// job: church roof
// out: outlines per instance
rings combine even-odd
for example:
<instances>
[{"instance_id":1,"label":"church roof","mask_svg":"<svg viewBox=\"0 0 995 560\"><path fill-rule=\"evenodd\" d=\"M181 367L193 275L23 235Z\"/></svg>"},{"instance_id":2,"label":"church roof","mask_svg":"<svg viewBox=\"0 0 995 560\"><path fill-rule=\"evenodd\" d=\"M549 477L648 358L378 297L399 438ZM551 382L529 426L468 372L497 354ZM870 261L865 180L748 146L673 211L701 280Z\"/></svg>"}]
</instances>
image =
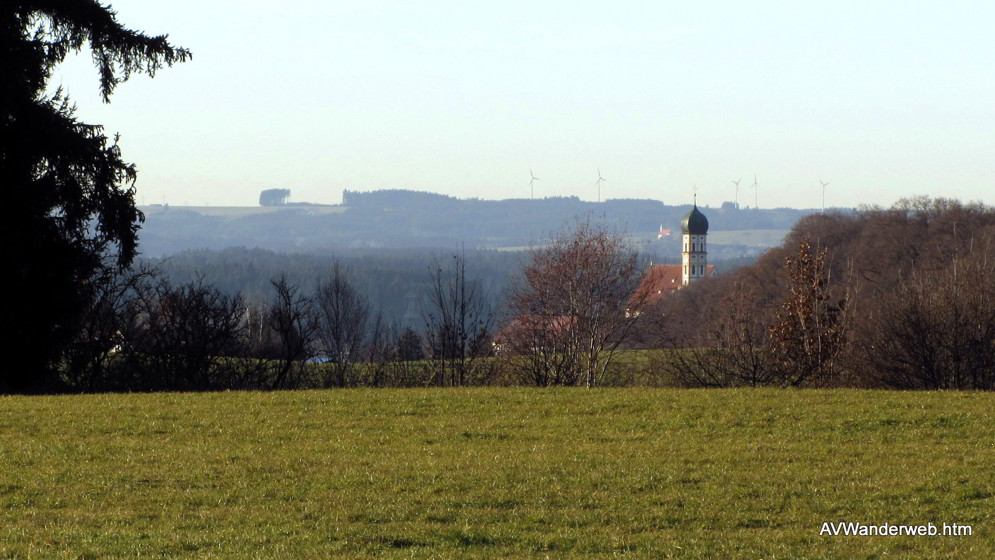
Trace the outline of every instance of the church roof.
<instances>
[{"instance_id":1,"label":"church roof","mask_svg":"<svg viewBox=\"0 0 995 560\"><path fill-rule=\"evenodd\" d=\"M707 234L708 228L708 221L704 214L700 212L695 204L692 210L682 218L681 223L682 232L686 234L693 234L697 235L702 234Z\"/></svg>"},{"instance_id":2,"label":"church roof","mask_svg":"<svg viewBox=\"0 0 995 560\"><path fill-rule=\"evenodd\" d=\"M682 265L678 264L671 265L652 265L643 277L636 293L636 298L647 304L657 301L669 293L678 289L682 286Z\"/></svg>"},{"instance_id":3,"label":"church roof","mask_svg":"<svg viewBox=\"0 0 995 560\"><path fill-rule=\"evenodd\" d=\"M651 265L644 275L636 292L632 299L646 305L653 303L663 298L682 287L682 264L662 264L660 265ZM710 276L715 272L715 265L705 265L705 275Z\"/></svg>"}]
</instances>

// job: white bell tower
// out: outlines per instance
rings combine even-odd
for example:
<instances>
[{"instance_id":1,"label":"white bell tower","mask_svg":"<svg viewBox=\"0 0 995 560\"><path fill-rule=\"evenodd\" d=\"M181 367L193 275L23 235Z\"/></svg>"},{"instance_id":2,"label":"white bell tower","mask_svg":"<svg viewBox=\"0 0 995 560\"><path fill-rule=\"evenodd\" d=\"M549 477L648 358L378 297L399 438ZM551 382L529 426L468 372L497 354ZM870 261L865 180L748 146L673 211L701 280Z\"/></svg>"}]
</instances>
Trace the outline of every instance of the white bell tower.
<instances>
[{"instance_id":1,"label":"white bell tower","mask_svg":"<svg viewBox=\"0 0 995 560\"><path fill-rule=\"evenodd\" d=\"M693 209L681 220L682 236L682 284L687 285L691 282L704 277L707 265L707 255L706 242L708 226L707 218L696 207L696 194Z\"/></svg>"}]
</instances>

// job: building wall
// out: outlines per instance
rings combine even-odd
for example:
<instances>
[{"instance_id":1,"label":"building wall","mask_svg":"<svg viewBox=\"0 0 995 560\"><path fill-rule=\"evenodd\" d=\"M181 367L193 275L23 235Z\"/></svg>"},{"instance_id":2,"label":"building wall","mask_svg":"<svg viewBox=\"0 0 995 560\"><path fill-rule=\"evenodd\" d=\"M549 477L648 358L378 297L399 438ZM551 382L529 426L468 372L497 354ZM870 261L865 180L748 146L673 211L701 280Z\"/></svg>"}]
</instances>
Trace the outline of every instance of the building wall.
<instances>
[{"instance_id":1,"label":"building wall","mask_svg":"<svg viewBox=\"0 0 995 560\"><path fill-rule=\"evenodd\" d=\"M707 234L695 235L697 234L683 234L682 245L682 283L686 285L693 281L704 277L707 264L707 253L706 242Z\"/></svg>"}]
</instances>

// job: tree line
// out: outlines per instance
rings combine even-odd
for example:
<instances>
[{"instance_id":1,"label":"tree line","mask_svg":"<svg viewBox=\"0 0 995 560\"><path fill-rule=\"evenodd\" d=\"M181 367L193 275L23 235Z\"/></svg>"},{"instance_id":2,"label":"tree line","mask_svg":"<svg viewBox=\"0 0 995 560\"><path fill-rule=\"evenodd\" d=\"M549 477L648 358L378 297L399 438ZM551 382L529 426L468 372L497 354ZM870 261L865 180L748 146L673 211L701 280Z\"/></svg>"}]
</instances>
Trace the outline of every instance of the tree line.
<instances>
[{"instance_id":1,"label":"tree line","mask_svg":"<svg viewBox=\"0 0 995 560\"><path fill-rule=\"evenodd\" d=\"M641 264L620 233L608 232L585 221L563 231L551 244L536 248L511 289L498 299L472 270L474 264L464 251L436 257L424 272L427 281L418 296L420 311L418 326L403 325L383 312L343 264L335 261L310 291L281 276L271 277L268 301L249 302L239 294L230 295L200 277L178 282L166 276L160 264L144 263L124 270L109 263L88 281L90 298L73 336L54 352L45 376L29 370L13 370L3 379L5 391L128 391L262 389L373 386L459 386L496 383L579 384L594 386L603 383L611 360L634 320L619 311L632 304L631 293L639 279ZM541 346L529 346L528 338L544 328L548 331ZM504 299L513 302L507 313L496 302Z\"/></svg>"},{"instance_id":2,"label":"tree line","mask_svg":"<svg viewBox=\"0 0 995 560\"><path fill-rule=\"evenodd\" d=\"M774 386L875 387L902 389L995 389L995 210L979 203L965 204L953 200L921 198L905 199L888 209L873 207L851 214L831 213L808 216L798 223L781 247L765 254L755 264L677 292L646 317L640 345L671 350L666 358L657 359L656 367L684 386Z\"/></svg>"},{"instance_id":3,"label":"tree line","mask_svg":"<svg viewBox=\"0 0 995 560\"><path fill-rule=\"evenodd\" d=\"M92 299L75 335L61 350L61 357L51 365L54 375L36 378L37 384L22 381L21 388L52 391L131 391L312 388L322 387L438 385L467 384L467 372L490 328L485 299L474 292L480 285L466 278L463 256L458 254L451 265L432 271L439 297L425 314L427 336L410 327L401 328L388 322L350 278L347 270L336 262L313 291L308 293L281 276L270 279L270 301L249 304L239 295L231 296L200 278L182 283L173 282L152 264L121 270L109 266L95 283ZM445 364L438 373L423 360L427 357ZM458 300L448 299L452 290Z\"/></svg>"},{"instance_id":4,"label":"tree line","mask_svg":"<svg viewBox=\"0 0 995 560\"><path fill-rule=\"evenodd\" d=\"M27 380L6 376L4 390L115 391L270 389L371 386L457 386L495 384L596 386L626 384L689 386L879 387L905 389L992 389L995 382L995 212L989 207L946 200L904 200L891 209L869 208L855 214L822 214L800 221L783 245L754 263L690 285L653 304L639 286L648 265L621 233L581 219L528 252L499 295L480 279L475 253L461 251L435 256L422 272L425 280L415 296L419 311L415 324L387 314L349 267L333 260L310 289L279 274L269 278L267 298L251 300L222 290L199 277L178 281L164 274L158 262L122 269L109 264L89 281L90 300L74 334L50 364L51 375Z\"/></svg>"}]
</instances>

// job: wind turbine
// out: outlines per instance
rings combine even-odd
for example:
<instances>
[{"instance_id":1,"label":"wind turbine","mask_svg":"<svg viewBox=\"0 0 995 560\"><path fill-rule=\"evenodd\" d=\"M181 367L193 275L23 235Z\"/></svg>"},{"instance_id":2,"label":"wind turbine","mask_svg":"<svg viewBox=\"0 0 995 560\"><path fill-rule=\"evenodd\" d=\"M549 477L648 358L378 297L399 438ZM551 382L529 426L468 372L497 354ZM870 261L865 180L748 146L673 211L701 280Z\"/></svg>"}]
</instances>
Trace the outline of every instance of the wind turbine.
<instances>
[{"instance_id":1,"label":"wind turbine","mask_svg":"<svg viewBox=\"0 0 995 560\"><path fill-rule=\"evenodd\" d=\"M820 178L819 182L821 183L822 187L822 213L824 213L825 207L825 190L826 186L830 183L826 182L823 182Z\"/></svg>"},{"instance_id":2,"label":"wind turbine","mask_svg":"<svg viewBox=\"0 0 995 560\"><path fill-rule=\"evenodd\" d=\"M752 186L754 188L755 192L755 209L759 209L758 204L758 187L756 175L755 174L754 181L754 182Z\"/></svg>"},{"instance_id":3,"label":"wind turbine","mask_svg":"<svg viewBox=\"0 0 995 560\"><path fill-rule=\"evenodd\" d=\"M740 179L733 181L732 181L736 186L736 187L735 208L738 209L738 196L739 184L741 180L741 177Z\"/></svg>"},{"instance_id":4,"label":"wind turbine","mask_svg":"<svg viewBox=\"0 0 995 560\"><path fill-rule=\"evenodd\" d=\"M531 169L530 170L530 180L529 184L530 188L530 199L534 199L534 182L540 180L539 178L535 177Z\"/></svg>"},{"instance_id":5,"label":"wind turbine","mask_svg":"<svg viewBox=\"0 0 995 560\"><path fill-rule=\"evenodd\" d=\"M598 202L600 202L601 196L601 183L604 182L608 182L606 181L608 180L603 178L600 172L600 167L598 170L598 180L596 181L596 185L598 189Z\"/></svg>"}]
</instances>

